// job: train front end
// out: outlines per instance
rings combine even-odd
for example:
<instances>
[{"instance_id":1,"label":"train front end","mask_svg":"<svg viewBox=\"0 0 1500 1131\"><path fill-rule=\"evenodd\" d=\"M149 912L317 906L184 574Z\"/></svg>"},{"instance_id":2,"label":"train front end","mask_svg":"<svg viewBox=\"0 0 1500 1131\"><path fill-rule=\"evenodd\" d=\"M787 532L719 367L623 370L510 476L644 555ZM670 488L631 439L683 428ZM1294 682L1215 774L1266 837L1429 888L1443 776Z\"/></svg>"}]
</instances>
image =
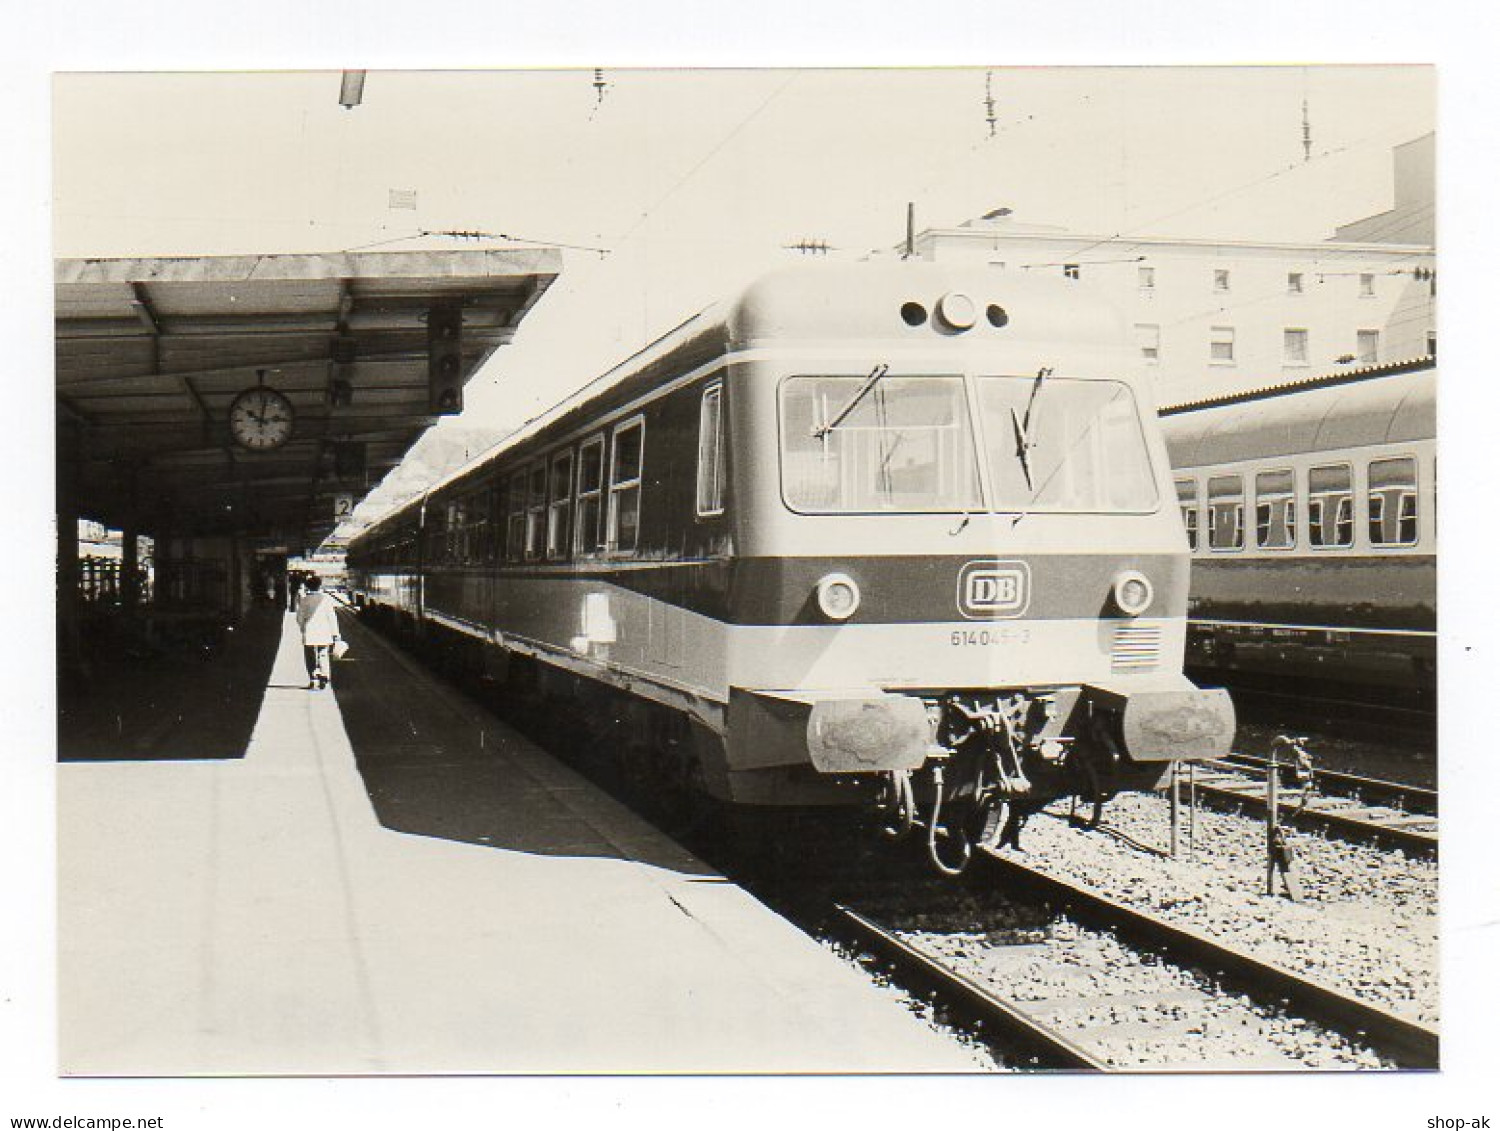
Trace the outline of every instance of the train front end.
<instances>
[{"instance_id":1,"label":"train front end","mask_svg":"<svg viewBox=\"0 0 1500 1131\"><path fill-rule=\"evenodd\" d=\"M770 278L745 296L732 323L736 349L729 373L735 517L726 743L729 792L741 801L787 801L802 785L877 784L897 832L922 824L963 858L970 843L1013 839L1027 814L1062 796L1099 804L1120 789L1154 787L1177 761L1227 753L1235 722L1225 693L1197 689L1182 674L1189 561L1151 395L1136 375L1120 323L1077 282L999 271L960 272L929 264Z\"/></svg>"}]
</instances>

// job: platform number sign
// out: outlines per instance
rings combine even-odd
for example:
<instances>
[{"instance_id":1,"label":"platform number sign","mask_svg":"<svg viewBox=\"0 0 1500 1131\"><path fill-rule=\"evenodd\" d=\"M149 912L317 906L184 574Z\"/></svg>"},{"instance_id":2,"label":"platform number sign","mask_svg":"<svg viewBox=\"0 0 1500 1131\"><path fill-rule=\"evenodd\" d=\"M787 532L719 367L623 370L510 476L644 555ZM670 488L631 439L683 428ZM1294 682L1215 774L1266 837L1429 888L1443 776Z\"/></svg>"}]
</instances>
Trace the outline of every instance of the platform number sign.
<instances>
[{"instance_id":1,"label":"platform number sign","mask_svg":"<svg viewBox=\"0 0 1500 1131\"><path fill-rule=\"evenodd\" d=\"M355 506L354 496L349 493L339 493L334 495L333 507L335 522L341 522L347 520L351 517Z\"/></svg>"}]
</instances>

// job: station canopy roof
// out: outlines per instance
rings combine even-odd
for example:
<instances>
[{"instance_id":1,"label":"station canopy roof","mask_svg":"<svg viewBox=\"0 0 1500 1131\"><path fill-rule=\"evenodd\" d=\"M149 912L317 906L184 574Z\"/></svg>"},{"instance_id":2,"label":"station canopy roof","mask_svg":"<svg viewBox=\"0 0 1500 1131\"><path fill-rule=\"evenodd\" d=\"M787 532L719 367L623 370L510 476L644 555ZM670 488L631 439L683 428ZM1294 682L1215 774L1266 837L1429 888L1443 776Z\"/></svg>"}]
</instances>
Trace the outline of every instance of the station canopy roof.
<instances>
[{"instance_id":1,"label":"station canopy roof","mask_svg":"<svg viewBox=\"0 0 1500 1131\"><path fill-rule=\"evenodd\" d=\"M457 305L462 310L461 379L466 383L496 348L507 343L562 268L556 248L529 249L59 260L55 263L56 373L60 478L79 516L157 536L239 534L261 545L283 544L294 552L316 546L335 525L335 502L359 502L436 419L429 396L428 319L433 308ZM263 383L285 395L296 410L292 438L273 451L247 451L232 440L226 417L237 394Z\"/></svg>"}]
</instances>

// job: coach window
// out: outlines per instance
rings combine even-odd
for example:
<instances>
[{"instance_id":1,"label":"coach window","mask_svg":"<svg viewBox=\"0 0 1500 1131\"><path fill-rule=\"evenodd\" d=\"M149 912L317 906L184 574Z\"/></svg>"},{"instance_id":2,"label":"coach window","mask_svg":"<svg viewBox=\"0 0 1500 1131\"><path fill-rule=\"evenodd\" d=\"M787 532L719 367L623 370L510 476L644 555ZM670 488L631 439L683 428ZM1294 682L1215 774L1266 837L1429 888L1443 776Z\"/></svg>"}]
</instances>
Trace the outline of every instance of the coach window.
<instances>
[{"instance_id":1,"label":"coach window","mask_svg":"<svg viewBox=\"0 0 1500 1131\"><path fill-rule=\"evenodd\" d=\"M1197 551L1199 543L1199 505L1198 485L1195 479L1176 480L1176 488L1181 515L1190 550Z\"/></svg>"},{"instance_id":2,"label":"coach window","mask_svg":"<svg viewBox=\"0 0 1500 1131\"><path fill-rule=\"evenodd\" d=\"M613 435L608 520L607 548L612 552L625 553L633 552L638 548L641 504L641 483L643 448L643 419L638 417L615 428Z\"/></svg>"},{"instance_id":3,"label":"coach window","mask_svg":"<svg viewBox=\"0 0 1500 1131\"><path fill-rule=\"evenodd\" d=\"M1292 549L1296 541L1296 498L1294 473L1289 469L1256 473L1255 481L1256 499L1257 547L1265 549Z\"/></svg>"},{"instance_id":4,"label":"coach window","mask_svg":"<svg viewBox=\"0 0 1500 1131\"><path fill-rule=\"evenodd\" d=\"M510 477L508 487L506 554L507 561L517 562L522 561L525 541L526 505L526 476L524 472L517 472Z\"/></svg>"},{"instance_id":5,"label":"coach window","mask_svg":"<svg viewBox=\"0 0 1500 1131\"><path fill-rule=\"evenodd\" d=\"M703 517L723 514L723 494L725 462L722 440L722 385L715 384L704 391L700 407L700 427L697 476L696 513Z\"/></svg>"},{"instance_id":6,"label":"coach window","mask_svg":"<svg viewBox=\"0 0 1500 1131\"><path fill-rule=\"evenodd\" d=\"M1412 457L1373 461L1369 466L1369 536L1372 546L1409 546L1417 543L1417 498L1416 463Z\"/></svg>"},{"instance_id":7,"label":"coach window","mask_svg":"<svg viewBox=\"0 0 1500 1131\"><path fill-rule=\"evenodd\" d=\"M525 556L528 561L542 557L546 502L547 465L544 461L540 461L527 470L527 495Z\"/></svg>"},{"instance_id":8,"label":"coach window","mask_svg":"<svg viewBox=\"0 0 1500 1131\"><path fill-rule=\"evenodd\" d=\"M552 460L551 469L547 534L547 555L549 559L560 559L568 557L573 483L573 454L571 450L566 450L555 455Z\"/></svg>"},{"instance_id":9,"label":"coach window","mask_svg":"<svg viewBox=\"0 0 1500 1131\"><path fill-rule=\"evenodd\" d=\"M596 554L600 546L600 525L604 454L604 441L601 435L584 442L579 452L576 516L576 529L574 539L575 554L580 556Z\"/></svg>"},{"instance_id":10,"label":"coach window","mask_svg":"<svg viewBox=\"0 0 1500 1131\"><path fill-rule=\"evenodd\" d=\"M1348 548L1353 542L1353 496L1351 467L1346 464L1313 466L1309 471L1307 511L1308 539L1313 548Z\"/></svg>"},{"instance_id":11,"label":"coach window","mask_svg":"<svg viewBox=\"0 0 1500 1131\"><path fill-rule=\"evenodd\" d=\"M485 498L487 518L487 534L484 550L484 559L487 564L497 562L504 557L504 540L506 517L506 508L505 485L503 479L497 476L491 481L490 488Z\"/></svg>"},{"instance_id":12,"label":"coach window","mask_svg":"<svg viewBox=\"0 0 1500 1131\"><path fill-rule=\"evenodd\" d=\"M1211 550L1225 551L1242 549L1244 544L1244 491L1241 476L1225 476L1208 479L1209 514L1210 518L1209 543Z\"/></svg>"}]
</instances>

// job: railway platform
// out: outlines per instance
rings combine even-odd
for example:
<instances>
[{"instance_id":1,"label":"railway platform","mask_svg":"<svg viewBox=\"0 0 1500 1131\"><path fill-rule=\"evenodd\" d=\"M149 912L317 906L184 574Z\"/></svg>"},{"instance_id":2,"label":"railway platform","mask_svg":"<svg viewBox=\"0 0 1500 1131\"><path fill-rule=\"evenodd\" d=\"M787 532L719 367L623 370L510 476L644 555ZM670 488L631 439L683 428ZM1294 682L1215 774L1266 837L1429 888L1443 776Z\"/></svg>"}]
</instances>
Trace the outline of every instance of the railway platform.
<instances>
[{"instance_id":1,"label":"railway platform","mask_svg":"<svg viewBox=\"0 0 1500 1131\"><path fill-rule=\"evenodd\" d=\"M974 1071L975 1063L901 1004L624 807L431 677L342 612L352 654L337 665L333 692L308 692L292 617L264 608L243 622L228 646L156 679L148 708L124 709L151 673L115 672L87 700L66 704L58 782L60 1071L66 1075L299 1075Z\"/></svg>"}]
</instances>

